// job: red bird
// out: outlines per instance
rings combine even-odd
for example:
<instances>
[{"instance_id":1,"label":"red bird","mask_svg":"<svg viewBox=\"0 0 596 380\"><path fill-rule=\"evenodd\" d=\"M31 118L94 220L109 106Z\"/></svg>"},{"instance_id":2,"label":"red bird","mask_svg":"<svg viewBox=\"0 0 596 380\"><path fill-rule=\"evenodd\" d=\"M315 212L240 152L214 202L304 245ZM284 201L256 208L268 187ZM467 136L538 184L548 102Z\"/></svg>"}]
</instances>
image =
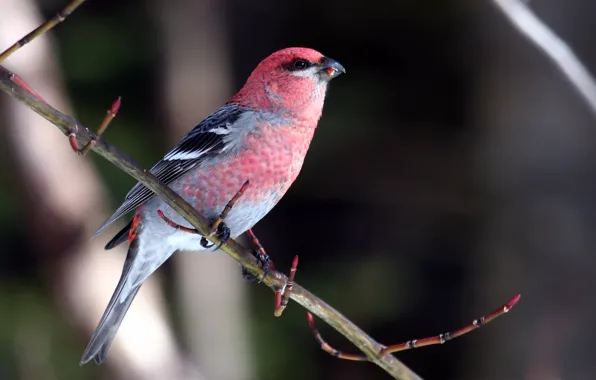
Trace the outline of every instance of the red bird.
<instances>
[{"instance_id":1,"label":"red bird","mask_svg":"<svg viewBox=\"0 0 596 380\"><path fill-rule=\"evenodd\" d=\"M342 65L314 50L306 48L288 48L276 52L264 59L253 71L242 89L225 104L190 131L177 146L149 171L208 218L215 219L247 179L251 184L226 217L226 227L221 228L222 241L229 237L236 238L254 226L274 207L297 177L321 115L329 81L346 71ZM135 211L133 220L106 245L107 250L129 239L130 245L121 277L95 332L82 357L81 365L93 359L98 363L103 362L120 325L136 294L145 280L177 250L201 251L206 249L200 236L172 228L157 214L160 209L167 218L182 226L192 227L187 221L141 183L137 183L127 195L124 202L112 216L100 227L95 236L116 220L131 211Z\"/></svg>"}]
</instances>

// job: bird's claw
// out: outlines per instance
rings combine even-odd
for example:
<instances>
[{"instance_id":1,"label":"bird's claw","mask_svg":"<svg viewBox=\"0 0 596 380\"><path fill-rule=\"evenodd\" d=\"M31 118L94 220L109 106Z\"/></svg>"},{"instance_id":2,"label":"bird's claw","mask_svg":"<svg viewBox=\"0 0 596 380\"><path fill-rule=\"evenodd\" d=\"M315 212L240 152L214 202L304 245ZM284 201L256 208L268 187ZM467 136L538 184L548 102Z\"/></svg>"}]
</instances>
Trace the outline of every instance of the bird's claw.
<instances>
[{"instance_id":1,"label":"bird's claw","mask_svg":"<svg viewBox=\"0 0 596 380\"><path fill-rule=\"evenodd\" d=\"M250 282L254 282L257 278L256 276L251 273L244 267L242 267L241 270L241 275L243 279Z\"/></svg>"},{"instance_id":2,"label":"bird's claw","mask_svg":"<svg viewBox=\"0 0 596 380\"><path fill-rule=\"evenodd\" d=\"M263 254L259 249L253 253L261 265L264 271L263 275L260 279L256 276L249 272L246 268L242 267L242 278L247 281L253 282L258 279L259 283L263 281L269 273L270 269L270 265L272 262L270 258L267 254Z\"/></svg>"},{"instance_id":3,"label":"bird's claw","mask_svg":"<svg viewBox=\"0 0 596 380\"><path fill-rule=\"evenodd\" d=\"M219 249L225 242L229 240L231 235L231 231L229 227L222 221L218 226L214 234L216 236L220 239L220 243L218 245L214 250L215 251ZM216 245L211 243L203 236L200 241L200 245L205 248L210 248Z\"/></svg>"}]
</instances>

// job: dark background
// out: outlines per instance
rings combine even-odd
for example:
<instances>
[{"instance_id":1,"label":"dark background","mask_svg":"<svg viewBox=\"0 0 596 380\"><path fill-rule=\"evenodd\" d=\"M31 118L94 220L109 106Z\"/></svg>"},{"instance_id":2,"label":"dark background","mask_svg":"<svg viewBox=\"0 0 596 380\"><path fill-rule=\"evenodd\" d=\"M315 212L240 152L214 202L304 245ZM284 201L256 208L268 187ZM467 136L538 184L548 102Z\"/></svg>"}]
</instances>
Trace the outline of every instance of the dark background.
<instances>
[{"instance_id":1,"label":"dark background","mask_svg":"<svg viewBox=\"0 0 596 380\"><path fill-rule=\"evenodd\" d=\"M122 110L104 137L147 168L171 148L177 139L239 89L258 62L273 51L290 46L309 46L343 63L348 73L331 83L324 113L300 176L283 201L254 229L279 268L289 268L293 254L301 255L297 281L339 310L380 342L389 344L456 329L521 293L521 302L511 313L480 330L447 344L400 353L396 356L425 379L593 379L596 373L593 351L596 283L595 252L596 132L593 115L551 62L514 30L490 1L338 1L210 0L140 1L94 0L85 4L53 32L16 53L21 56L48 38L62 88L76 119L95 127L116 95L123 96ZM82 379L133 378L118 372L112 351L104 367L76 365L99 315L83 326L71 321L55 286L56 268L68 262L70 244L82 244L102 221L100 216L82 233L77 225L68 225L68 244L52 232L61 221L46 217L21 170L11 133L2 133L0 179L0 379ZM272 295L265 287L239 282L245 303L240 319L248 333L243 379L385 379L390 377L373 364L339 361L320 351L308 328L303 309L292 302L281 320L272 316ZM547 0L530 3L538 15L572 46L590 69L596 65L594 3L586 0L559 1ZM135 182L96 155L83 159L72 154L71 160L89 160L110 197L103 210L107 216ZM158 271L183 358L191 345L179 323L181 314L175 257ZM340 350L355 351L351 344L319 320L320 331ZM197 274L194 286L221 289L236 270L209 280ZM9 109L22 106L1 95L3 130L14 128ZM39 1L43 19L53 16L67 1ZM14 15L0 0L0 25ZM223 376L204 374L210 380L243 380ZM101 286L111 293L116 280L106 280ZM36 87L34 82L14 64L11 68ZM196 255L184 259L201 266L203 258ZM68 151L65 139L52 149ZM198 340L209 350L209 336ZM228 357L225 366L235 367L234 357ZM46 233L43 249L36 243ZM102 311L105 299L96 302Z\"/></svg>"}]
</instances>

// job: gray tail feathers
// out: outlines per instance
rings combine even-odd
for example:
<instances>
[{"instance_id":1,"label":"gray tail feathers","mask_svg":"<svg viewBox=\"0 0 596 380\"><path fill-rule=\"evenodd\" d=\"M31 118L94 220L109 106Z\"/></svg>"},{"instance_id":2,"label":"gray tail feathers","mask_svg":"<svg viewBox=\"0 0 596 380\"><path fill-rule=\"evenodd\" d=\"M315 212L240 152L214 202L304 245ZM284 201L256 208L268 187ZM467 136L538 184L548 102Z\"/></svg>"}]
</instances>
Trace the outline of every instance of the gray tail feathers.
<instances>
[{"instance_id":1,"label":"gray tail feathers","mask_svg":"<svg viewBox=\"0 0 596 380\"><path fill-rule=\"evenodd\" d=\"M121 277L109 303L100 321L96 330L83 354L80 364L82 365L94 359L96 363L101 364L105 359L109 349L124 318L141 285L126 289L126 292L123 291L128 279L133 260L136 255L137 251L138 242L133 242L128 252Z\"/></svg>"}]
</instances>

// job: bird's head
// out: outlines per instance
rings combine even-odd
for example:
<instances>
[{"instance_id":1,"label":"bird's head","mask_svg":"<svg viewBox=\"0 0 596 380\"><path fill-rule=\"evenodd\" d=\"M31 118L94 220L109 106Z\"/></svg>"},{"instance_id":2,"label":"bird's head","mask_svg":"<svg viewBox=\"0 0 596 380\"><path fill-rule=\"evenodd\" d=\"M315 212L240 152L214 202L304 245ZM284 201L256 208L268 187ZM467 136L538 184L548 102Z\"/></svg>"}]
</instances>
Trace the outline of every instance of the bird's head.
<instances>
[{"instance_id":1,"label":"bird's head","mask_svg":"<svg viewBox=\"0 0 596 380\"><path fill-rule=\"evenodd\" d=\"M309 82L312 84L317 85L321 83L325 84L345 71L344 67L335 60L325 57L318 51L308 48L286 48L272 54L263 60L255 69L253 74L262 75L267 75L295 86L299 86Z\"/></svg>"},{"instance_id":2,"label":"bird's head","mask_svg":"<svg viewBox=\"0 0 596 380\"><path fill-rule=\"evenodd\" d=\"M327 87L330 80L345 72L344 67L338 62L323 55L318 51L308 48L286 48L270 55L260 62L248 79L244 87L237 95L256 106L264 108L284 108L300 117L305 116L320 117Z\"/></svg>"}]
</instances>

